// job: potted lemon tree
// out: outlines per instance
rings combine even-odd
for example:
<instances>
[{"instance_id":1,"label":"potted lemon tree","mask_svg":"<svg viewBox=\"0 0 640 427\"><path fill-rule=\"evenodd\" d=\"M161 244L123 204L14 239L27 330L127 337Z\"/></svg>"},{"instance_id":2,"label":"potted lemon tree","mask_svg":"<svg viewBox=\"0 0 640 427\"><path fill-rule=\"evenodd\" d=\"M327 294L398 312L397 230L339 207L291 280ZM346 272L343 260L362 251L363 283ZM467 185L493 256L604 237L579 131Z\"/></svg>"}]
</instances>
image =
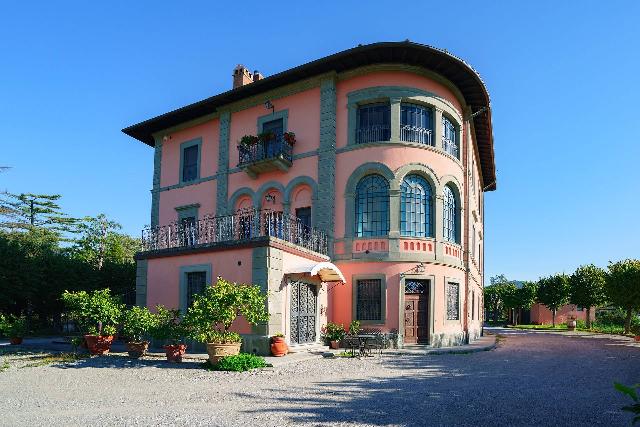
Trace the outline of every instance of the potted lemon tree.
<instances>
[{"instance_id":1,"label":"potted lemon tree","mask_svg":"<svg viewBox=\"0 0 640 427\"><path fill-rule=\"evenodd\" d=\"M266 308L267 296L257 285L233 283L218 277L216 284L212 286L208 286L202 294L196 295L184 318L184 322L190 336L195 340L206 344L210 363L215 365L224 357L239 354L242 340L239 334L230 330L234 322L239 316L243 316L249 324L255 324L268 320L269 316Z\"/></svg>"},{"instance_id":2,"label":"potted lemon tree","mask_svg":"<svg viewBox=\"0 0 640 427\"><path fill-rule=\"evenodd\" d=\"M180 311L169 309L159 304L156 308L156 320L155 324L151 330L151 334L154 339L161 341L165 344L164 347L167 360L172 363L181 363L187 348L184 339L186 332L183 323L180 318Z\"/></svg>"},{"instance_id":3,"label":"potted lemon tree","mask_svg":"<svg viewBox=\"0 0 640 427\"><path fill-rule=\"evenodd\" d=\"M0 334L4 334L5 336L9 337L11 345L18 345L22 344L23 339L27 331L27 326L26 317L23 315L19 316L13 315L4 316L0 314Z\"/></svg>"},{"instance_id":4,"label":"potted lemon tree","mask_svg":"<svg viewBox=\"0 0 640 427\"><path fill-rule=\"evenodd\" d=\"M158 318L155 314L151 312L145 307L134 306L130 309L125 311L122 317L122 330L123 334L127 339L127 347L128 353L131 358L137 359L145 355L149 345L147 338L151 331L158 324Z\"/></svg>"},{"instance_id":5,"label":"potted lemon tree","mask_svg":"<svg viewBox=\"0 0 640 427\"><path fill-rule=\"evenodd\" d=\"M93 291L89 293L85 291L71 292L65 291L61 297L68 311L69 317L74 320L83 334L89 352L94 355L102 355L109 352L116 332L116 328L120 321L124 306L117 297L112 295L109 289Z\"/></svg>"}]
</instances>

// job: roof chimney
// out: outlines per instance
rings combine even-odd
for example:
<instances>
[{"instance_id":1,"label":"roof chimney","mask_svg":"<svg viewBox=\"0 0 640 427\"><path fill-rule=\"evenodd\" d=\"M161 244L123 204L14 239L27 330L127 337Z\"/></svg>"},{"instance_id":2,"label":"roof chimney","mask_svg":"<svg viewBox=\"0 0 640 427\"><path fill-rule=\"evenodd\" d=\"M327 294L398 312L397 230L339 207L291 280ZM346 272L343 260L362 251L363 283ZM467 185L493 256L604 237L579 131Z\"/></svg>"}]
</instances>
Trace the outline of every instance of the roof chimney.
<instances>
[{"instance_id":1,"label":"roof chimney","mask_svg":"<svg viewBox=\"0 0 640 427\"><path fill-rule=\"evenodd\" d=\"M238 64L233 71L233 89L246 85L254 81L254 77L244 65Z\"/></svg>"},{"instance_id":2,"label":"roof chimney","mask_svg":"<svg viewBox=\"0 0 640 427\"><path fill-rule=\"evenodd\" d=\"M253 73L253 81L255 82L263 79L265 77L257 70L256 69Z\"/></svg>"}]
</instances>

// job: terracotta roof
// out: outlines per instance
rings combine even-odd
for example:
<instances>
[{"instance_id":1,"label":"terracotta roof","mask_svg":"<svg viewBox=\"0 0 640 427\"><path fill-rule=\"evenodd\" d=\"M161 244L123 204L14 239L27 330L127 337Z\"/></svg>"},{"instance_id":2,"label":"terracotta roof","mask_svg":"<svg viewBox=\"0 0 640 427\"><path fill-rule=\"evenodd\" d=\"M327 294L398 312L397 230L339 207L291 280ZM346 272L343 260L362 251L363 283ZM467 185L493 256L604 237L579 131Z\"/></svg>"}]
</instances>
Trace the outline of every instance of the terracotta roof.
<instances>
[{"instance_id":1,"label":"terracotta roof","mask_svg":"<svg viewBox=\"0 0 640 427\"><path fill-rule=\"evenodd\" d=\"M490 102L488 91L479 75L468 63L444 50L421 44L406 41L404 42L383 42L359 46L298 66L247 85L236 88L147 120L123 129L124 133L151 146L155 144L152 134L160 131L214 112L221 106L292 83L332 71L339 73L367 65L397 63L422 67L439 74L453 83L460 91L467 105L475 112L485 108L484 112L474 115L473 120L479 152L485 191L496 190L496 180Z\"/></svg>"}]
</instances>

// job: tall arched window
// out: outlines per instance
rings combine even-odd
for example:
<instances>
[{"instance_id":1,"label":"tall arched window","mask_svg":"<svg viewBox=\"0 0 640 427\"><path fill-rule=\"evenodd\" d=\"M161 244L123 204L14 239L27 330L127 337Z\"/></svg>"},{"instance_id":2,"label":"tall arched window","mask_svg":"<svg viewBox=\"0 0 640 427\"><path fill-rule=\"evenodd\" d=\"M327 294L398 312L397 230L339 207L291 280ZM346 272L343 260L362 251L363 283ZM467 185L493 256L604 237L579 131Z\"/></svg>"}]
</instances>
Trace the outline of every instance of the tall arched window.
<instances>
[{"instance_id":1,"label":"tall arched window","mask_svg":"<svg viewBox=\"0 0 640 427\"><path fill-rule=\"evenodd\" d=\"M404 236L427 237L432 235L431 216L432 191L429 183L422 177L418 175L407 175L404 179L401 186L401 234Z\"/></svg>"},{"instance_id":2,"label":"tall arched window","mask_svg":"<svg viewBox=\"0 0 640 427\"><path fill-rule=\"evenodd\" d=\"M456 200L452 188L448 185L444 187L443 202L443 212L444 240L457 243L458 241L457 237L458 233L458 224L456 208Z\"/></svg>"},{"instance_id":3,"label":"tall arched window","mask_svg":"<svg viewBox=\"0 0 640 427\"><path fill-rule=\"evenodd\" d=\"M459 159L459 142L457 136L456 127L450 119L443 115L442 118L442 142L444 151L455 157Z\"/></svg>"},{"instance_id":4,"label":"tall arched window","mask_svg":"<svg viewBox=\"0 0 640 427\"><path fill-rule=\"evenodd\" d=\"M381 176L376 174L372 174L365 177L360 180L356 188L355 213L355 220L356 224L355 228L357 237L381 236L388 235L389 229L389 184L387 180Z\"/></svg>"}]
</instances>

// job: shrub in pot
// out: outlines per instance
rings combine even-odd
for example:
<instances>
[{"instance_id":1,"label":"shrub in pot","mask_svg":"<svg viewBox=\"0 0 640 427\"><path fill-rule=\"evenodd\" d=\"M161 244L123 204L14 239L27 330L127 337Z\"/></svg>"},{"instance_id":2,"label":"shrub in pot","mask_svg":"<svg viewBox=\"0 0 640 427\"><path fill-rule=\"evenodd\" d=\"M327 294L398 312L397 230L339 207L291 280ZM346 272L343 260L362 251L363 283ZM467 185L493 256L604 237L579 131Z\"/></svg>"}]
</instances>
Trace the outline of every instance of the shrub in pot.
<instances>
[{"instance_id":1,"label":"shrub in pot","mask_svg":"<svg viewBox=\"0 0 640 427\"><path fill-rule=\"evenodd\" d=\"M94 355L102 355L109 352L116 331L116 327L119 323L124 307L118 297L111 295L109 288L90 292L83 291L73 292L64 291L62 298L70 318L74 320L83 333L89 352Z\"/></svg>"},{"instance_id":2,"label":"shrub in pot","mask_svg":"<svg viewBox=\"0 0 640 427\"><path fill-rule=\"evenodd\" d=\"M215 365L222 357L238 354L241 346L241 338L239 334L230 331L234 321L241 315L251 324L267 321L269 317L266 308L267 294L262 292L259 286L248 284L239 284L230 282L218 277L216 285L207 287L201 295L196 295L184 318L184 322L192 338L206 344L210 363Z\"/></svg>"},{"instance_id":3,"label":"shrub in pot","mask_svg":"<svg viewBox=\"0 0 640 427\"><path fill-rule=\"evenodd\" d=\"M156 307L156 319L155 324L151 330L152 337L165 343L164 347L167 360L172 363L181 363L183 356L186 352L186 345L183 338L186 333L180 318L180 311L169 309L161 305Z\"/></svg>"},{"instance_id":4,"label":"shrub in pot","mask_svg":"<svg viewBox=\"0 0 640 427\"><path fill-rule=\"evenodd\" d=\"M272 355L278 357L285 356L288 352L288 346L286 342L284 334L280 333L276 333L271 339L271 344L270 346Z\"/></svg>"},{"instance_id":5,"label":"shrub in pot","mask_svg":"<svg viewBox=\"0 0 640 427\"><path fill-rule=\"evenodd\" d=\"M22 344L23 339L27 332L27 323L26 318L23 314L22 316L10 315L6 316L0 315L0 333L10 338L10 345L17 345Z\"/></svg>"},{"instance_id":6,"label":"shrub in pot","mask_svg":"<svg viewBox=\"0 0 640 427\"><path fill-rule=\"evenodd\" d=\"M330 347L333 349L340 349L340 343L346 334L343 324L338 324L330 322L325 326L323 328L323 339L329 342Z\"/></svg>"},{"instance_id":7,"label":"shrub in pot","mask_svg":"<svg viewBox=\"0 0 640 427\"><path fill-rule=\"evenodd\" d=\"M141 357L146 354L149 343L146 339L150 332L158 322L157 316L145 307L135 306L124 312L122 318L122 331L127 340L127 349L130 357L136 359Z\"/></svg>"}]
</instances>

